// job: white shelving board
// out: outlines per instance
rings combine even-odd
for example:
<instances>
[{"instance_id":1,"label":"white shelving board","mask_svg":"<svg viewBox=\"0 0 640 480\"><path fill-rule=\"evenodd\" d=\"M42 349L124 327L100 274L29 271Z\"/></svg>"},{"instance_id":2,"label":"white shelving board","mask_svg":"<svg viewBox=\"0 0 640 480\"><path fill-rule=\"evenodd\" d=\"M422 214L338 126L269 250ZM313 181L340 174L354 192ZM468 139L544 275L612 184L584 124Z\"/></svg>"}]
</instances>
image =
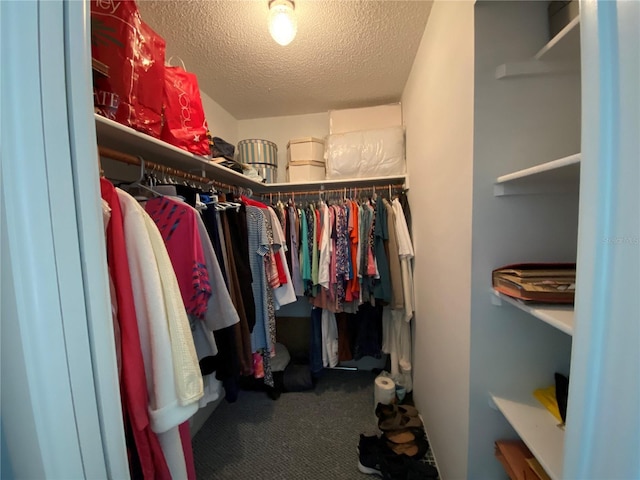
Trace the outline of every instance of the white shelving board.
<instances>
[{"instance_id":1,"label":"white shelving board","mask_svg":"<svg viewBox=\"0 0 640 480\"><path fill-rule=\"evenodd\" d=\"M299 192L322 190L381 187L381 191L388 185L404 184L407 189L407 182L406 175L337 180L327 180L298 183L278 183L270 184L260 183L232 170L211 162L207 159L190 153L172 145L101 116L95 113L96 129L98 144L134 156L140 156L146 160L161 164L169 167L183 170L196 175L202 175L205 171L205 176L220 182L245 188L250 188L257 193Z\"/></svg>"},{"instance_id":2,"label":"white shelving board","mask_svg":"<svg viewBox=\"0 0 640 480\"><path fill-rule=\"evenodd\" d=\"M548 62L553 61L579 61L580 57L580 21L579 16L575 18L566 26L537 53L534 57L536 60Z\"/></svg>"},{"instance_id":3,"label":"white shelving board","mask_svg":"<svg viewBox=\"0 0 640 480\"><path fill-rule=\"evenodd\" d=\"M135 156L140 156L144 159L170 167L183 170L196 175L202 175L202 172L206 172L206 176L221 182L246 188L250 188L257 192L264 189L264 185L230 169L211 162L205 158L192 154L172 145L101 116L95 113L97 139L99 145Z\"/></svg>"},{"instance_id":4,"label":"white shelving board","mask_svg":"<svg viewBox=\"0 0 640 480\"><path fill-rule=\"evenodd\" d=\"M499 301L503 301L512 305L521 310L571 336L573 335L575 317L573 305L532 304L530 304L493 290L493 295L499 299Z\"/></svg>"},{"instance_id":5,"label":"white shelving board","mask_svg":"<svg viewBox=\"0 0 640 480\"><path fill-rule=\"evenodd\" d=\"M564 441L564 430L559 426L556 418L537 401L533 395L528 398L507 398L491 395L493 401L497 407L543 467L549 476L554 480L562 479Z\"/></svg>"},{"instance_id":6,"label":"white shelving board","mask_svg":"<svg viewBox=\"0 0 640 480\"><path fill-rule=\"evenodd\" d=\"M537 52L532 59L528 59L521 62L507 63L497 66L495 75L496 79L523 76L540 75L570 72L578 72L580 67L580 19L576 17L552 39Z\"/></svg>"},{"instance_id":7,"label":"white shelving board","mask_svg":"<svg viewBox=\"0 0 640 480\"><path fill-rule=\"evenodd\" d=\"M581 153L579 153L498 177L494 185L494 196L522 194L552 193L578 191L579 186Z\"/></svg>"}]
</instances>

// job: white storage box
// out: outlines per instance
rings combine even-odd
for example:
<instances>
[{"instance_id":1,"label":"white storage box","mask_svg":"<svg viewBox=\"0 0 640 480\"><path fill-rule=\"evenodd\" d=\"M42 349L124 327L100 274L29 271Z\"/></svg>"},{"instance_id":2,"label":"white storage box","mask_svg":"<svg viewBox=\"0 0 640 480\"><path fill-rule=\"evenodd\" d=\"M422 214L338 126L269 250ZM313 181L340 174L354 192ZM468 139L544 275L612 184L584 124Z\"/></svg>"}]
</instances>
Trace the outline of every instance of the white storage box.
<instances>
[{"instance_id":1,"label":"white storage box","mask_svg":"<svg viewBox=\"0 0 640 480\"><path fill-rule=\"evenodd\" d=\"M287 145L287 158L289 163L300 161L313 161L324 162L324 140L312 137L305 137L303 138L291 139Z\"/></svg>"},{"instance_id":2,"label":"white storage box","mask_svg":"<svg viewBox=\"0 0 640 480\"><path fill-rule=\"evenodd\" d=\"M400 126L378 130L353 132L341 134L329 135L327 143L326 160L326 179L339 179L360 178L401 175L405 174L404 133L404 128Z\"/></svg>"},{"instance_id":3,"label":"white storage box","mask_svg":"<svg viewBox=\"0 0 640 480\"><path fill-rule=\"evenodd\" d=\"M322 180L325 180L325 163L311 160L300 160L302 161L290 162L287 168L287 178L288 182L293 183Z\"/></svg>"},{"instance_id":4,"label":"white storage box","mask_svg":"<svg viewBox=\"0 0 640 480\"><path fill-rule=\"evenodd\" d=\"M357 131L370 130L375 130L398 126L402 126L402 115L401 104L392 104L361 108L334 110L329 111L329 134L338 134Z\"/></svg>"}]
</instances>

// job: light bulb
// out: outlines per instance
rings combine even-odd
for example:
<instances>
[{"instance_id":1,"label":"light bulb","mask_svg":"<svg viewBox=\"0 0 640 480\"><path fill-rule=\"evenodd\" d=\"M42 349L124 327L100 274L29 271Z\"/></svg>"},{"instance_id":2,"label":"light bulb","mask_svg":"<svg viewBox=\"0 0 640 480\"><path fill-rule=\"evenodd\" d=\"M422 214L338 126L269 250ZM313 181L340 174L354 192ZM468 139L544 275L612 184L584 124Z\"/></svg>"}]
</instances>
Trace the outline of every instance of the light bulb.
<instances>
[{"instance_id":1,"label":"light bulb","mask_svg":"<svg viewBox=\"0 0 640 480\"><path fill-rule=\"evenodd\" d=\"M297 24L294 12L294 3L288 0L272 0L269 5L270 10L269 17L269 30L272 37L279 45L286 46L294 39L297 32Z\"/></svg>"}]
</instances>

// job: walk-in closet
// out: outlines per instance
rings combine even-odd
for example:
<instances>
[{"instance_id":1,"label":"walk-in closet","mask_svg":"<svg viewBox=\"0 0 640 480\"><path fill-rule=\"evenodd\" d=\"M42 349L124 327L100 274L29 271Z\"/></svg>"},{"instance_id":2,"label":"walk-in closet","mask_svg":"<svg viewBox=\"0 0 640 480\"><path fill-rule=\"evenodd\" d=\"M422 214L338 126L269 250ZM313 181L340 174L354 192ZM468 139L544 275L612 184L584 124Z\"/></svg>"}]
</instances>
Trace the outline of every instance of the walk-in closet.
<instances>
[{"instance_id":1,"label":"walk-in closet","mask_svg":"<svg viewBox=\"0 0 640 480\"><path fill-rule=\"evenodd\" d=\"M254 479L633 479L640 478L640 226L639 207L640 3L632 0L512 1L387 0L109 1L0 1L1 91L0 249L1 253L1 478L79 478Z\"/></svg>"}]
</instances>

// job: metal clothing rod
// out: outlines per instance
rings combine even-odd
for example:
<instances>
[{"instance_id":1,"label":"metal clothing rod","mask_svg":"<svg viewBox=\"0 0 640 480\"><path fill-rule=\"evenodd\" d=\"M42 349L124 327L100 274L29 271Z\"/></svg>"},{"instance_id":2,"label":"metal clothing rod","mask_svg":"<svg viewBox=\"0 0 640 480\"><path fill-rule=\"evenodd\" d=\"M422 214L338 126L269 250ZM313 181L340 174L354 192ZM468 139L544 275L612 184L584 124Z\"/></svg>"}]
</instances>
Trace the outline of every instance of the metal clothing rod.
<instances>
[{"instance_id":1,"label":"metal clothing rod","mask_svg":"<svg viewBox=\"0 0 640 480\"><path fill-rule=\"evenodd\" d=\"M99 155L117 161L131 165L140 166L152 171L165 173L172 176L177 176L187 180L207 185L213 185L219 188L242 194L246 193L250 198L252 194L251 190L217 181L209 178L198 176L182 170L162 165L145 159L141 161L141 157L130 155L108 147L98 146ZM375 194L377 188L381 191L385 191L388 187L389 191L405 191L405 184L390 184L385 185L362 187L346 187L330 189L319 188L314 190L292 191L287 191L277 192L279 199L281 196L292 197L303 197L316 196L320 195L325 198L339 194L345 197L355 198L362 193L370 191ZM274 192L261 192L257 194L264 198L268 195L272 196Z\"/></svg>"},{"instance_id":2,"label":"metal clothing rod","mask_svg":"<svg viewBox=\"0 0 640 480\"><path fill-rule=\"evenodd\" d=\"M98 146L99 155L114 160L131 165L140 166L143 162L145 169L165 173L172 176L177 176L195 182L207 185L214 185L224 189L233 190L237 188L205 177L198 176L182 170L169 167L145 160L141 163L141 158L131 155L106 147Z\"/></svg>"},{"instance_id":3,"label":"metal clothing rod","mask_svg":"<svg viewBox=\"0 0 640 480\"><path fill-rule=\"evenodd\" d=\"M365 187L356 187L358 188L351 187L347 188L323 189L296 191L286 191L277 194L290 197L295 196L303 197L308 196L315 196L328 194L330 195L338 193L345 196L354 197L361 193L372 191L374 194L377 187L380 191L384 191L388 188L390 192L393 190L404 190L405 186L402 184L390 184L386 185Z\"/></svg>"}]
</instances>

